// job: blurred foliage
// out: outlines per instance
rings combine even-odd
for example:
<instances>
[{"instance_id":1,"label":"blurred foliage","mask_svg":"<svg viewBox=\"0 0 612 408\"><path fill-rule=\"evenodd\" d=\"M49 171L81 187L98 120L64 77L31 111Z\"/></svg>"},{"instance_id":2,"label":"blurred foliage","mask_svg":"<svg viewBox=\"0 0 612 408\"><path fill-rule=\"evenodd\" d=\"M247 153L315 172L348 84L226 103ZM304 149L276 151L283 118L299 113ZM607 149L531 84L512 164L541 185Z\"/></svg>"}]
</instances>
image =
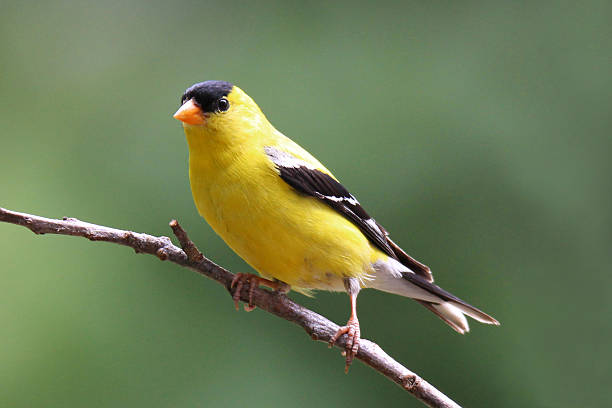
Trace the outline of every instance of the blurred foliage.
<instances>
[{"instance_id":1,"label":"blurred foliage","mask_svg":"<svg viewBox=\"0 0 612 408\"><path fill-rule=\"evenodd\" d=\"M612 243L611 134L612 5L608 2L410 2L363 4L352 2L100 2L43 1L9 2L0 3L0 206L50 217L70 216L119 228L169 235L168 220L178 218L209 257L236 272L249 270L200 219L191 200L187 174L187 150L181 126L171 117L186 86L207 79L226 79L242 86L260 105L273 124L324 161L407 251L432 266L439 284L497 317L503 324L497 328L472 323L472 333L460 337L416 303L399 297L365 290L359 297L362 333L459 402L470 407L558 406L604 406L612 404L609 383ZM260 311L236 313L226 292L210 281L149 256L137 256L125 248L68 237L36 237L24 229L0 223L0 407L54 407L379 406L392 407L421 406L415 399L359 362L345 377L340 354L310 340L300 329ZM312 300L293 293L292 298L342 323L350 311L346 295L322 293Z\"/></svg>"}]
</instances>

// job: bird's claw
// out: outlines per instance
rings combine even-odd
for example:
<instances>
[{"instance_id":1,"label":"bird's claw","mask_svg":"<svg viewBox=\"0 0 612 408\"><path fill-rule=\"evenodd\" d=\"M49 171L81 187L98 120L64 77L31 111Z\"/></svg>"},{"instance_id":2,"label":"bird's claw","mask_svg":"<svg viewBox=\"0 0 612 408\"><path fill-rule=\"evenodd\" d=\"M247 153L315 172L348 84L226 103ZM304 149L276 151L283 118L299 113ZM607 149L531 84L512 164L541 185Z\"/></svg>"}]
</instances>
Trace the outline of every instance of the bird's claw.
<instances>
[{"instance_id":1,"label":"bird's claw","mask_svg":"<svg viewBox=\"0 0 612 408\"><path fill-rule=\"evenodd\" d=\"M235 304L236 310L239 310L239 304L241 292L245 284L249 285L248 297L249 301L244 307L245 311L249 312L255 309L257 307L252 304L255 290L257 288L262 284L275 290L276 292L284 294L288 293L290 289L289 285L283 282L276 280L272 281L253 274L241 273L237 273L233 278L229 289L234 289L232 297Z\"/></svg>"},{"instance_id":2,"label":"bird's claw","mask_svg":"<svg viewBox=\"0 0 612 408\"><path fill-rule=\"evenodd\" d=\"M342 335L346 334L347 336L345 347L343 354L346 358L345 373L347 373L351 364L359 349L360 335L360 327L357 319L349 319L346 325L339 328L329 341L329 347L331 348Z\"/></svg>"},{"instance_id":3,"label":"bird's claw","mask_svg":"<svg viewBox=\"0 0 612 408\"><path fill-rule=\"evenodd\" d=\"M245 311L249 312L257 308L252 303L255 288L259 287L260 281L259 283L260 278L254 274L237 273L232 280L230 288L234 290L232 297L237 311L239 310L239 304L241 292L244 285L247 284L249 285L249 299L248 304L245 304L244 309Z\"/></svg>"}]
</instances>

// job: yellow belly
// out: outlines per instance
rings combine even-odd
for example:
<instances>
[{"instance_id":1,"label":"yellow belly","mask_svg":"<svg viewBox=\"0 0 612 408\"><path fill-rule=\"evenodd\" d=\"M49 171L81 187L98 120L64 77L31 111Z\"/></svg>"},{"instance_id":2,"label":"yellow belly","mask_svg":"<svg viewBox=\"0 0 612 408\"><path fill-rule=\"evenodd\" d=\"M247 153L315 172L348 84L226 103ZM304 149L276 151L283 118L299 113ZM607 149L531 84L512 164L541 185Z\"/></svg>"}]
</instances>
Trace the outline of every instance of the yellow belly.
<instances>
[{"instance_id":1,"label":"yellow belly","mask_svg":"<svg viewBox=\"0 0 612 408\"><path fill-rule=\"evenodd\" d=\"M190 176L192 191L198 211L232 249L263 276L280 280L298 289L344 290L342 277L363 277L371 272L372 257L378 252L370 244L365 236L349 221L324 204L314 198L299 194L283 181L263 153L259 156L233 157L231 165L221 169L211 166L208 161L192 154L190 158Z\"/></svg>"}]
</instances>

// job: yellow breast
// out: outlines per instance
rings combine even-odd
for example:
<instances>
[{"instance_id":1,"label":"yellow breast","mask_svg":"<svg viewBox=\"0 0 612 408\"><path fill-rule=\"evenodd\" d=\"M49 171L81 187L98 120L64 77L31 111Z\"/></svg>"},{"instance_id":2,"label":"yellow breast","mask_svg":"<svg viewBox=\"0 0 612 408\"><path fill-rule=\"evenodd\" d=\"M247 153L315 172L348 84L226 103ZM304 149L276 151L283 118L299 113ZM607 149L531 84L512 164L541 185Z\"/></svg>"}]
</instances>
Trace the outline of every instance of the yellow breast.
<instances>
[{"instance_id":1,"label":"yellow breast","mask_svg":"<svg viewBox=\"0 0 612 408\"><path fill-rule=\"evenodd\" d=\"M201 127L187 127L186 132L190 148L190 178L193 197L199 212L232 249L263 276L278 279L296 288L310 288L334 290L343 290L342 277L352 276L361 277L371 272L371 263L374 250L366 238L352 223L318 200L299 194L283 181L264 151L264 146L274 143L289 143L287 139L279 139L269 132L249 139L237 146L222 146ZM295 149L297 145L293 144L290 148Z\"/></svg>"}]
</instances>

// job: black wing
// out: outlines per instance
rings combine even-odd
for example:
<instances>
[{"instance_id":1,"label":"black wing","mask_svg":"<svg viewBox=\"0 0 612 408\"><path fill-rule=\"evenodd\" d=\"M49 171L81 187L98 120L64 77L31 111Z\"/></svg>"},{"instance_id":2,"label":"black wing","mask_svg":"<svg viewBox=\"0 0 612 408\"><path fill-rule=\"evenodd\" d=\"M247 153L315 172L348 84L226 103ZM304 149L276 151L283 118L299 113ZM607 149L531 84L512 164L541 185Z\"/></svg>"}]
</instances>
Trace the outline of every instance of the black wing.
<instances>
[{"instance_id":1,"label":"black wing","mask_svg":"<svg viewBox=\"0 0 612 408\"><path fill-rule=\"evenodd\" d=\"M415 260L405 253L402 249L389 239L387 231L368 214L353 195L352 195L334 178L286 152L268 146L264 150L278 170L281 178L294 189L302 193L319 199L351 221L373 244L389 256L396 259L413 271L432 283L433 278L428 267Z\"/></svg>"}]
</instances>

